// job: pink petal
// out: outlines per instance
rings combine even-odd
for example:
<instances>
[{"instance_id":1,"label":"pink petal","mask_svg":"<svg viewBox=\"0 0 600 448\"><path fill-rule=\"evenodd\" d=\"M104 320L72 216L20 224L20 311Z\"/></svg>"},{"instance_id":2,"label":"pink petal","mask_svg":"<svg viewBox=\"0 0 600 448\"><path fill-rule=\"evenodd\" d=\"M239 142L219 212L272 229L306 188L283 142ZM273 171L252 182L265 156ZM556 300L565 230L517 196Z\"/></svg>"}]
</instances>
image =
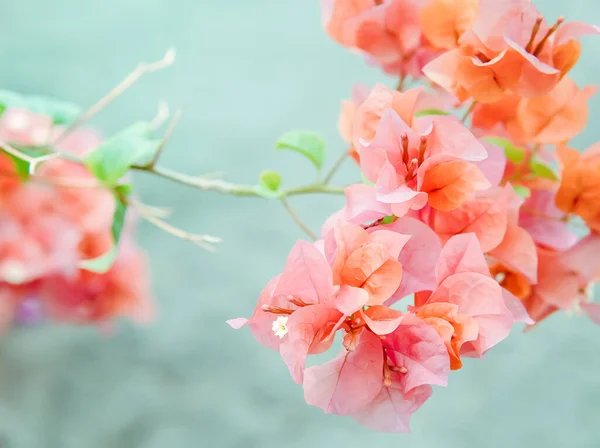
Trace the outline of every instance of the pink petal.
<instances>
[{"instance_id":1,"label":"pink petal","mask_svg":"<svg viewBox=\"0 0 600 448\"><path fill-rule=\"evenodd\" d=\"M555 192L547 190L532 190L530 198L525 203L519 217L519 225L529 233L536 243L558 251L564 251L576 244L578 237L575 233L571 231L567 222L562 220L565 216L555 205ZM533 212L529 214L529 209Z\"/></svg>"},{"instance_id":2,"label":"pink petal","mask_svg":"<svg viewBox=\"0 0 600 448\"><path fill-rule=\"evenodd\" d=\"M600 27L593 25L575 21L576 22L568 22L564 24L556 31L554 45L557 46L564 44L572 40L588 35L596 35L600 34Z\"/></svg>"},{"instance_id":3,"label":"pink petal","mask_svg":"<svg viewBox=\"0 0 600 448\"><path fill-rule=\"evenodd\" d=\"M445 344L436 331L420 319L413 315L406 315L394 333L386 336L382 341L387 354L395 367L406 367L404 391L406 393L422 385L435 385L446 386L450 365L449 356Z\"/></svg>"},{"instance_id":4,"label":"pink petal","mask_svg":"<svg viewBox=\"0 0 600 448\"><path fill-rule=\"evenodd\" d=\"M487 252L498 246L503 239L506 232L507 222L507 216L506 207L495 198L482 196L474 198L464 203L455 210L448 212L433 212L429 220L431 226L444 242L454 235L472 233L476 235L483 251Z\"/></svg>"},{"instance_id":5,"label":"pink petal","mask_svg":"<svg viewBox=\"0 0 600 448\"><path fill-rule=\"evenodd\" d=\"M381 226L376 226L373 232L369 233L368 240L369 242L379 244L387 249L392 258L397 259L405 246L412 236L389 230L381 230Z\"/></svg>"},{"instance_id":6,"label":"pink petal","mask_svg":"<svg viewBox=\"0 0 600 448\"><path fill-rule=\"evenodd\" d=\"M600 254L600 235L592 233L581 240L567 252L561 255L561 262L570 271L576 273L577 277L581 284L586 284L596 279L600 274L600 257L597 255Z\"/></svg>"},{"instance_id":7,"label":"pink petal","mask_svg":"<svg viewBox=\"0 0 600 448\"><path fill-rule=\"evenodd\" d=\"M332 232L330 232L325 240L325 254L328 261L331 264L334 275L334 281L339 285L339 272L349 256L367 242L369 236L362 226L345 222L338 222L334 227Z\"/></svg>"},{"instance_id":8,"label":"pink petal","mask_svg":"<svg viewBox=\"0 0 600 448\"><path fill-rule=\"evenodd\" d=\"M351 315L361 309L366 305L369 300L369 293L363 289L346 285L342 285L339 290L334 299L334 302L338 310L345 315Z\"/></svg>"},{"instance_id":9,"label":"pink petal","mask_svg":"<svg viewBox=\"0 0 600 448\"><path fill-rule=\"evenodd\" d=\"M286 265L274 294L290 295L302 299L305 303L314 304L327 302L330 298L333 292L333 283L331 269L322 253L312 244L308 242L299 240L293 248L288 258Z\"/></svg>"},{"instance_id":10,"label":"pink petal","mask_svg":"<svg viewBox=\"0 0 600 448\"><path fill-rule=\"evenodd\" d=\"M431 290L435 288L435 266L441 252L442 247L438 237L427 225L415 219L404 217L387 226L377 226L391 231L412 236L402 250L398 259L403 268L402 281L400 287L386 303L388 306L405 297L418 291Z\"/></svg>"},{"instance_id":11,"label":"pink petal","mask_svg":"<svg viewBox=\"0 0 600 448\"><path fill-rule=\"evenodd\" d=\"M306 402L310 405L319 407L327 413L332 413L340 415L351 415L359 411L371 402L379 393L383 385L383 352L380 339L370 331L363 331L354 351L349 352L344 349L337 358L321 366L307 368L304 375L304 393Z\"/></svg>"},{"instance_id":12,"label":"pink petal","mask_svg":"<svg viewBox=\"0 0 600 448\"><path fill-rule=\"evenodd\" d=\"M439 85L446 90L450 92L454 92L456 85L456 77L458 69L458 64L461 56L460 54L460 50L456 49L443 53L438 57L423 67L423 72L430 80Z\"/></svg>"},{"instance_id":13,"label":"pink petal","mask_svg":"<svg viewBox=\"0 0 600 448\"><path fill-rule=\"evenodd\" d=\"M377 335L386 335L395 331L400 324L404 316L404 313L387 307L387 306L376 305L368 308L365 312L361 312L363 318L370 329Z\"/></svg>"},{"instance_id":14,"label":"pink petal","mask_svg":"<svg viewBox=\"0 0 600 448\"><path fill-rule=\"evenodd\" d=\"M488 158L476 164L485 175L493 187L500 185L503 177L506 165L506 157L504 149L485 141L481 142L488 154Z\"/></svg>"},{"instance_id":15,"label":"pink petal","mask_svg":"<svg viewBox=\"0 0 600 448\"><path fill-rule=\"evenodd\" d=\"M314 305L298 309L290 316L287 322L288 332L284 337L279 349L281 356L288 367L293 380L299 384L303 382L306 358L309 353L317 354L328 350L333 342L333 337L327 337L332 329L342 316L340 312L324 305Z\"/></svg>"},{"instance_id":16,"label":"pink petal","mask_svg":"<svg viewBox=\"0 0 600 448\"><path fill-rule=\"evenodd\" d=\"M520 300L510 292L503 288L503 292L502 290L505 305L510 312L513 316L514 322L521 322L525 323L529 325L534 325L535 321L530 317L522 301Z\"/></svg>"},{"instance_id":17,"label":"pink petal","mask_svg":"<svg viewBox=\"0 0 600 448\"><path fill-rule=\"evenodd\" d=\"M581 302L580 305L581 309L591 318L594 323L600 325L600 304L596 303L588 302Z\"/></svg>"},{"instance_id":18,"label":"pink petal","mask_svg":"<svg viewBox=\"0 0 600 448\"><path fill-rule=\"evenodd\" d=\"M433 131L428 140L429 155L433 155L442 154L454 156L461 159L469 161L477 162L485 160L488 156L485 148L471 132L461 123L455 117L435 117L434 122Z\"/></svg>"},{"instance_id":19,"label":"pink petal","mask_svg":"<svg viewBox=\"0 0 600 448\"><path fill-rule=\"evenodd\" d=\"M452 275L463 273L477 273L489 276L489 269L477 238L473 232L452 237L443 248L438 262L435 269L435 273L438 285Z\"/></svg>"},{"instance_id":20,"label":"pink petal","mask_svg":"<svg viewBox=\"0 0 600 448\"><path fill-rule=\"evenodd\" d=\"M241 328L246 325L249 321L245 318L234 318L236 319L231 319L226 321L226 323L230 325L233 329L237 330Z\"/></svg>"},{"instance_id":21,"label":"pink petal","mask_svg":"<svg viewBox=\"0 0 600 448\"><path fill-rule=\"evenodd\" d=\"M248 325L252 334L259 343L264 346L273 350L278 351L281 339L274 335L272 328L273 322L278 318L273 314L261 310L263 305L275 306L287 309L292 309L292 306L284 295L273 295L274 291L277 286L281 276L277 276L270 281L261 293L257 305L253 314L249 320Z\"/></svg>"},{"instance_id":22,"label":"pink petal","mask_svg":"<svg viewBox=\"0 0 600 448\"><path fill-rule=\"evenodd\" d=\"M537 283L537 272L538 266L537 253L535 243L527 231L515 225L508 225L505 236L501 244L491 251L487 253L512 270L520 272L528 278L532 284Z\"/></svg>"},{"instance_id":23,"label":"pink petal","mask_svg":"<svg viewBox=\"0 0 600 448\"><path fill-rule=\"evenodd\" d=\"M393 373L392 377L393 381L391 387L383 387L377 397L363 409L352 416L356 421L372 430L380 432L401 433L406 433L410 432L409 422L411 415L417 411L430 397L432 393L432 386L420 386L405 394L402 390L402 387L398 381L393 379L403 374Z\"/></svg>"},{"instance_id":24,"label":"pink petal","mask_svg":"<svg viewBox=\"0 0 600 448\"><path fill-rule=\"evenodd\" d=\"M342 221L359 224L371 222L393 214L390 205L380 202L376 199L376 191L374 187L363 184L356 184L345 187L346 205L343 209L327 219L321 230L321 235L324 236L333 228L336 223Z\"/></svg>"},{"instance_id":25,"label":"pink petal","mask_svg":"<svg viewBox=\"0 0 600 448\"><path fill-rule=\"evenodd\" d=\"M502 289L496 281L490 277L479 273L462 273L449 276L432 295L429 299L429 303L446 302L458 305L460 313L474 318L479 327L478 340L465 345L472 346L478 355L482 356L485 352L508 336L514 322L512 314L505 305Z\"/></svg>"}]
</instances>

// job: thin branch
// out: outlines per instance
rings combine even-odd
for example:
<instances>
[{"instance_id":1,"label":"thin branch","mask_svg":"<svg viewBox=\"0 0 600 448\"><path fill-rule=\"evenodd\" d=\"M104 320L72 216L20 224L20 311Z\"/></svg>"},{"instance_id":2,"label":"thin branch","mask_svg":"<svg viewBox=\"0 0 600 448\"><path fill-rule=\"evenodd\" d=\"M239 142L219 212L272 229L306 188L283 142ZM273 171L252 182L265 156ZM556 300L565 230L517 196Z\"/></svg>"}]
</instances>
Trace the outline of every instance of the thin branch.
<instances>
[{"instance_id":1,"label":"thin branch","mask_svg":"<svg viewBox=\"0 0 600 448\"><path fill-rule=\"evenodd\" d=\"M284 195L280 199L280 200L285 209L289 213L293 220L300 228L303 231L312 239L310 240L316 241L318 238L302 220L299 216L291 206Z\"/></svg>"},{"instance_id":2,"label":"thin branch","mask_svg":"<svg viewBox=\"0 0 600 448\"><path fill-rule=\"evenodd\" d=\"M157 114L150 123L150 128L154 131L161 127L164 122L168 119L169 115L169 108L168 103L164 101L160 101L158 110Z\"/></svg>"},{"instance_id":3,"label":"thin branch","mask_svg":"<svg viewBox=\"0 0 600 448\"><path fill-rule=\"evenodd\" d=\"M466 121L469 117L478 103L477 101L473 101L461 119L461 122L463 123L467 122Z\"/></svg>"},{"instance_id":4,"label":"thin branch","mask_svg":"<svg viewBox=\"0 0 600 448\"><path fill-rule=\"evenodd\" d=\"M212 251L216 250L213 245L214 244L222 242L220 238L208 235L193 234L189 233L170 224L151 213L147 207L140 207L139 204L134 201L127 201L131 206L135 208L138 212L145 220L164 231L173 235L179 238L187 240L207 250Z\"/></svg>"},{"instance_id":5,"label":"thin branch","mask_svg":"<svg viewBox=\"0 0 600 448\"><path fill-rule=\"evenodd\" d=\"M396 87L396 90L400 92L403 92L405 85L406 79L407 81L407 76L404 74L402 74Z\"/></svg>"},{"instance_id":6,"label":"thin branch","mask_svg":"<svg viewBox=\"0 0 600 448\"><path fill-rule=\"evenodd\" d=\"M148 165L149 168L154 168L156 165L165 147L177 124L181 116L181 110L178 110L171 120L160 144L152 159Z\"/></svg>"},{"instance_id":7,"label":"thin branch","mask_svg":"<svg viewBox=\"0 0 600 448\"><path fill-rule=\"evenodd\" d=\"M323 183L328 184L332 179L335 174L338 170L343 164L350 154L346 151L346 152L342 153L324 179Z\"/></svg>"},{"instance_id":8,"label":"thin branch","mask_svg":"<svg viewBox=\"0 0 600 448\"><path fill-rule=\"evenodd\" d=\"M29 164L28 169L28 174L33 175L38 165L43 162L56 158L60 156L60 154L56 153L47 154L39 157L32 157L14 148L4 141L0 140L0 145L3 151L11 155L16 158L21 160Z\"/></svg>"},{"instance_id":9,"label":"thin branch","mask_svg":"<svg viewBox=\"0 0 600 448\"><path fill-rule=\"evenodd\" d=\"M92 106L75 121L63 131L53 143L56 144L63 140L65 137L83 124L103 109L122 94L139 80L144 74L151 73L169 67L174 63L175 57L175 50L170 48L161 60L151 63L140 63L133 72L128 75L114 88L105 96Z\"/></svg>"}]
</instances>

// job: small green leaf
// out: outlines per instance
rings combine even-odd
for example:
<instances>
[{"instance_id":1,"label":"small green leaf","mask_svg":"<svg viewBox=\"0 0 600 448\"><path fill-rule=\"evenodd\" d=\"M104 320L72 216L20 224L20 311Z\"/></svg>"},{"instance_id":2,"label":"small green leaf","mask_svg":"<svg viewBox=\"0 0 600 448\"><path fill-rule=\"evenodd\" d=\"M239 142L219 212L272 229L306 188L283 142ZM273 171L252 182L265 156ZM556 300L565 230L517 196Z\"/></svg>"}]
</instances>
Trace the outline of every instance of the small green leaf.
<instances>
[{"instance_id":1,"label":"small green leaf","mask_svg":"<svg viewBox=\"0 0 600 448\"><path fill-rule=\"evenodd\" d=\"M435 115L446 116L450 115L449 113L439 109L424 109L417 112L416 112L415 116L418 117L431 115Z\"/></svg>"},{"instance_id":2,"label":"small green leaf","mask_svg":"<svg viewBox=\"0 0 600 448\"><path fill-rule=\"evenodd\" d=\"M520 196L524 198L528 198L531 196L531 192L530 189L521 185L513 185L513 187L516 193Z\"/></svg>"},{"instance_id":3,"label":"small green leaf","mask_svg":"<svg viewBox=\"0 0 600 448\"><path fill-rule=\"evenodd\" d=\"M318 134L307 131L291 131L280 137L276 143L276 149L285 149L297 151L311 160L319 170L322 166L325 160L326 146L324 140Z\"/></svg>"},{"instance_id":4,"label":"small green leaf","mask_svg":"<svg viewBox=\"0 0 600 448\"><path fill-rule=\"evenodd\" d=\"M111 230L113 241L113 247L106 253L96 258L88 260L81 261L79 266L82 269L97 273L106 273L113 265L118 253L118 247L125 221L127 209L126 198L131 191L131 186L127 185L123 185L115 188L115 208Z\"/></svg>"},{"instance_id":5,"label":"small green leaf","mask_svg":"<svg viewBox=\"0 0 600 448\"><path fill-rule=\"evenodd\" d=\"M150 160L159 148L161 141L152 138L153 132L149 123L143 122L138 122L115 135L103 143L87 155L84 160L85 164L99 180L110 186L115 185L120 178L125 175L131 166L142 161Z\"/></svg>"},{"instance_id":6,"label":"small green leaf","mask_svg":"<svg viewBox=\"0 0 600 448\"><path fill-rule=\"evenodd\" d=\"M383 217L382 224L389 224L394 223L397 219L397 217L393 215Z\"/></svg>"},{"instance_id":7,"label":"small green leaf","mask_svg":"<svg viewBox=\"0 0 600 448\"><path fill-rule=\"evenodd\" d=\"M484 139L489 142L504 149L507 158L514 163L518 163L522 162L525 156L525 150L516 146L509 140L504 138L496 137L485 137Z\"/></svg>"},{"instance_id":8,"label":"small green leaf","mask_svg":"<svg viewBox=\"0 0 600 448\"><path fill-rule=\"evenodd\" d=\"M554 181L558 180L558 178L552 169L547 165L541 162L532 159L530 163L530 168L533 174L538 177L549 179Z\"/></svg>"},{"instance_id":9,"label":"small green leaf","mask_svg":"<svg viewBox=\"0 0 600 448\"><path fill-rule=\"evenodd\" d=\"M260 184L269 190L275 192L278 190L281 184L281 177L280 173L273 171L264 171L260 174L259 181L260 179Z\"/></svg>"},{"instance_id":10,"label":"small green leaf","mask_svg":"<svg viewBox=\"0 0 600 448\"><path fill-rule=\"evenodd\" d=\"M54 124L61 125L68 125L75 121L81 113L81 109L77 106L71 103L62 101L47 97L41 96L28 96L5 90L0 90L0 115L7 108L19 108L26 109L34 113L48 116L52 119Z\"/></svg>"}]
</instances>

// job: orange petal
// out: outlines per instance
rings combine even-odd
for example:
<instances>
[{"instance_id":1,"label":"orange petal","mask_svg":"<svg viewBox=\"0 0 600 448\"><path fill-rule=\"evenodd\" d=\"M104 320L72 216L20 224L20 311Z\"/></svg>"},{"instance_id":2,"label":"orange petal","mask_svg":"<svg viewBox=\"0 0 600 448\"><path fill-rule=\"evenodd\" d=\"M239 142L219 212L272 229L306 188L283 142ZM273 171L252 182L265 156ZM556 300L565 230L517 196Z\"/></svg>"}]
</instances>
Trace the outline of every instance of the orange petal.
<instances>
[{"instance_id":1,"label":"orange petal","mask_svg":"<svg viewBox=\"0 0 600 448\"><path fill-rule=\"evenodd\" d=\"M381 305L394 294L400 286L402 278L402 265L398 261L390 259L388 260L367 279L362 286L370 295L368 305Z\"/></svg>"},{"instance_id":2,"label":"orange petal","mask_svg":"<svg viewBox=\"0 0 600 448\"><path fill-rule=\"evenodd\" d=\"M441 49L451 49L457 47L459 38L473 23L477 17L479 0L431 0L422 10L420 16L421 29L428 41L434 46Z\"/></svg>"},{"instance_id":3,"label":"orange petal","mask_svg":"<svg viewBox=\"0 0 600 448\"><path fill-rule=\"evenodd\" d=\"M475 165L471 163L458 160L452 161L444 161L436 164L432 161L428 166L423 165L424 171L420 185L420 191L428 193L428 203L435 209L442 211L450 211L455 209L465 202L473 192L491 187L491 185L481 170Z\"/></svg>"}]
</instances>

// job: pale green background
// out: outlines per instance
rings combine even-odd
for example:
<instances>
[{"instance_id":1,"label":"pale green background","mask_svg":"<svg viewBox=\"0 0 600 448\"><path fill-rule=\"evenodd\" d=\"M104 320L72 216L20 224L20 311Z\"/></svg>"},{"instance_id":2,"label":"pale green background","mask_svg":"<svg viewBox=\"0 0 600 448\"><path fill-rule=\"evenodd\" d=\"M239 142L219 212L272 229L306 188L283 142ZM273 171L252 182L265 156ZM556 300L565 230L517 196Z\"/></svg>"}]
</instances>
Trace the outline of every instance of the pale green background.
<instances>
[{"instance_id":1,"label":"pale green background","mask_svg":"<svg viewBox=\"0 0 600 448\"><path fill-rule=\"evenodd\" d=\"M470 360L462 371L452 374L448 389L436 388L433 398L413 418L413 435L383 435L370 432L347 418L328 416L304 403L301 388L293 383L278 355L260 347L246 330L235 333L223 323L228 318L249 315L261 288L279 271L294 240L302 236L277 203L200 192L140 176L138 186L146 203L176 207L175 223L186 229L220 235L225 241L213 255L143 224L140 237L151 258L154 286L160 309L158 321L148 329L119 325L115 335L107 338L93 329L51 328L15 331L0 341L0 446L13 448L202 447L261 448L336 447L479 448L587 448L600 447L600 329L585 319L555 316L530 335L516 332L481 362ZM15 0L4 0L1 9L0 87L30 93L44 93L89 105L101 96L141 60L158 59L171 44L178 48L178 61L173 69L147 77L94 121L108 133L134 121L152 117L161 98L185 112L162 163L191 174L225 171L228 179L251 183L263 168L279 168L290 186L313 175L313 169L295 154L275 153L271 144L280 133L296 126L316 130L327 136L333 158L344 147L335 130L340 98L347 97L353 82L373 83L385 79L356 56L330 41L321 29L317 0ZM597 0L537 1L546 14L600 23L600 4ZM293 202L314 228L342 202L340 198L308 198ZM573 75L581 83L598 82L600 39L587 38L583 58ZM578 141L582 147L599 139L598 118ZM358 173L348 164L337 182L352 181ZM592 100L593 117L600 116L600 96Z\"/></svg>"}]
</instances>

